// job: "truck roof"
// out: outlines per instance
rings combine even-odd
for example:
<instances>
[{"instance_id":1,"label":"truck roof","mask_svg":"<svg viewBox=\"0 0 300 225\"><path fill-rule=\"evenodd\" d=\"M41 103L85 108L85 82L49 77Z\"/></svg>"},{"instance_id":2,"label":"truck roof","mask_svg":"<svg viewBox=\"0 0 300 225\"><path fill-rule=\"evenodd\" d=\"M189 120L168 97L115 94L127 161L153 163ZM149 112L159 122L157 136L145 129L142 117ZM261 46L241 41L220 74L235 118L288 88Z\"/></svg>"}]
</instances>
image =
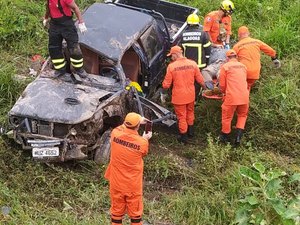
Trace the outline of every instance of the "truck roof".
<instances>
[{"instance_id":1,"label":"truck roof","mask_svg":"<svg viewBox=\"0 0 300 225\"><path fill-rule=\"evenodd\" d=\"M152 24L154 19L152 16L133 10L111 4L93 3L83 14L83 18L88 30L85 34L79 34L79 42L87 48L116 62L121 60L124 53L140 35L147 28Z\"/></svg>"}]
</instances>

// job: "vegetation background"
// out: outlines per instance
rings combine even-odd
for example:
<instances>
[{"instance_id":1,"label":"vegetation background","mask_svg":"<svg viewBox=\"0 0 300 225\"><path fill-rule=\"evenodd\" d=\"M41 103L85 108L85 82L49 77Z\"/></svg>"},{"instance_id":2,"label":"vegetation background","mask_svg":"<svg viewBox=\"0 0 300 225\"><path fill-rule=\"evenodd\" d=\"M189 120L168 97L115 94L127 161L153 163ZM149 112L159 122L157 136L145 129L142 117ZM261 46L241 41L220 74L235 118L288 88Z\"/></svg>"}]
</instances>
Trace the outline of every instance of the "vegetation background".
<instances>
[{"instance_id":1,"label":"vegetation background","mask_svg":"<svg viewBox=\"0 0 300 225\"><path fill-rule=\"evenodd\" d=\"M241 212L241 201L245 196L252 182L244 179L240 172L241 165L250 167L254 162L261 162L268 170L279 169L286 172L278 186L278 196L286 202L292 198L299 197L300 191L299 182L292 185L286 181L289 176L300 172L300 65L300 29L300 0L235 0L236 11L233 15L233 30L232 45L237 39L237 28L242 25L248 25L253 37L263 40L276 49L283 65L281 69L275 70L269 57L264 56L261 78L251 93L250 112L242 147L236 149L218 144L217 139L220 128L220 102L201 99L196 108L196 136L194 145L180 146L174 137L164 133L155 132L151 142L150 154L145 160L145 212L144 219L151 224L164 225L193 225L250 224L300 224L296 220L285 222L271 206L265 201L261 210L265 218L259 221L255 213L251 215L245 211ZM97 166L91 161L63 164L42 164L32 161L30 154L22 152L19 146L4 138L0 138L0 224L109 224L109 199L107 182L103 178L104 167ZM15 74L29 74L30 60L33 55L40 54L47 58L47 33L42 26L42 18L44 14L44 0L0 0L0 124L7 124L7 113L31 78L29 75L23 82L15 78ZM219 8L220 0L176 0L176 2L190 5L198 8L202 19L206 13ZM76 0L81 9L96 1L91 0Z\"/></svg>"}]
</instances>

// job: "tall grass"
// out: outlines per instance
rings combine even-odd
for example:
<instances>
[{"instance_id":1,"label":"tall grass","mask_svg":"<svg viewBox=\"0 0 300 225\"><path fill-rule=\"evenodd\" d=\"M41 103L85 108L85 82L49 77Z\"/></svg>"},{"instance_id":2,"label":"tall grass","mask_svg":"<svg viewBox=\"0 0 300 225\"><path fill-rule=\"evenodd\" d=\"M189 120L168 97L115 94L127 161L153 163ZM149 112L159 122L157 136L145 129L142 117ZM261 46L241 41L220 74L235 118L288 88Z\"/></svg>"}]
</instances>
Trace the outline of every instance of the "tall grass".
<instances>
[{"instance_id":1,"label":"tall grass","mask_svg":"<svg viewBox=\"0 0 300 225\"><path fill-rule=\"evenodd\" d=\"M14 66L14 64L7 61L1 61L0 64L0 117L0 124L4 125L7 121L7 114L9 110L15 102L18 97L23 90L25 86L25 83L19 81L14 78L15 73L16 74L17 70ZM5 56L4 52L0 51L0 53L3 52L2 56Z\"/></svg>"},{"instance_id":2,"label":"tall grass","mask_svg":"<svg viewBox=\"0 0 300 225\"><path fill-rule=\"evenodd\" d=\"M217 138L221 125L221 102L202 99L196 106L195 137L192 144L187 146L177 144L176 136L155 131L151 144L149 155L145 160L145 212L144 219L153 224L183 225L232 224L239 200L243 195L243 187L246 186L238 172L240 165L248 166L257 161L271 167L279 167L286 171L300 172L300 136L300 102L299 89L300 85L299 40L299 1L261 0L235 0L236 11L233 15L233 28L232 45L237 39L237 28L242 25L248 25L253 37L260 39L276 49L283 64L281 69L275 70L269 57L263 57L261 78L252 91L250 111L241 148L234 149L218 143ZM42 164L32 161L30 154L22 151L13 142L1 137L0 144L0 224L84 224L89 225L98 224L109 225L109 198L107 182L103 178L104 167L99 167L90 161L61 164ZM29 58L34 54L47 55L47 32L42 28L41 18L44 14L44 0L32 1L15 0L11 1L0 0L0 45L1 49L0 76L0 124L5 123L7 119L7 113L25 87L26 83L16 80L13 75L27 73L30 62ZM202 18L210 11L219 8L220 0L199 1L191 0L176 0L176 2L198 7ZM285 193L299 196L299 188L285 187ZM94 1L76 0L82 9ZM10 207L9 215L3 213L3 207Z\"/></svg>"}]
</instances>

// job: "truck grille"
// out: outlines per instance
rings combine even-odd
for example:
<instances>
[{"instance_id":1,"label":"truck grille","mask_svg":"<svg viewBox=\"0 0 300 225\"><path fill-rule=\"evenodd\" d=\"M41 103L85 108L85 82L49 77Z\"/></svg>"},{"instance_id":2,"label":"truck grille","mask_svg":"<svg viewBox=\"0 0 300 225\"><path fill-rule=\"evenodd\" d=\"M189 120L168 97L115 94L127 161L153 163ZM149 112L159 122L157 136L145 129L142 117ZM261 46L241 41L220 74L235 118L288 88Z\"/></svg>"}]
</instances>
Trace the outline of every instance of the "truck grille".
<instances>
[{"instance_id":1,"label":"truck grille","mask_svg":"<svg viewBox=\"0 0 300 225\"><path fill-rule=\"evenodd\" d=\"M54 137L63 138L68 134L69 130L69 129L68 125L64 124L56 123L54 124L53 135Z\"/></svg>"},{"instance_id":2,"label":"truck grille","mask_svg":"<svg viewBox=\"0 0 300 225\"><path fill-rule=\"evenodd\" d=\"M46 136L52 136L52 132L51 125L41 124L39 124L38 127L38 134Z\"/></svg>"},{"instance_id":3,"label":"truck grille","mask_svg":"<svg viewBox=\"0 0 300 225\"><path fill-rule=\"evenodd\" d=\"M52 123L44 121L32 120L31 121L31 131L32 133L46 136L57 137L61 138L65 137L68 133L68 125L64 124L56 123Z\"/></svg>"},{"instance_id":4,"label":"truck grille","mask_svg":"<svg viewBox=\"0 0 300 225\"><path fill-rule=\"evenodd\" d=\"M37 134L47 136L53 136L53 127L52 123L46 122L47 121L30 120L31 127L31 131L33 134Z\"/></svg>"}]
</instances>

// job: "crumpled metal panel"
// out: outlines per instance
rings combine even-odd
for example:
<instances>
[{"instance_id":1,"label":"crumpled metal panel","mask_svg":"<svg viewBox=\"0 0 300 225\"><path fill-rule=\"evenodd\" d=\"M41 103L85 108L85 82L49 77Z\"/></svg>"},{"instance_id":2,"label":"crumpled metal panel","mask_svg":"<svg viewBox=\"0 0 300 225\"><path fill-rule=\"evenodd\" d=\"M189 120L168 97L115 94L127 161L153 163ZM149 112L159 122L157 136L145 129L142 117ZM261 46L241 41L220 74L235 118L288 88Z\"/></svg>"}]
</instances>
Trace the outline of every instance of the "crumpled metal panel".
<instances>
[{"instance_id":1,"label":"crumpled metal panel","mask_svg":"<svg viewBox=\"0 0 300 225\"><path fill-rule=\"evenodd\" d=\"M85 34L79 34L79 42L86 47L99 54L111 59L116 62L121 60L122 57L125 50L129 48L132 44L140 35L144 30L152 24L154 19L152 16L133 10L109 4L93 3L82 15L88 30Z\"/></svg>"},{"instance_id":2,"label":"crumpled metal panel","mask_svg":"<svg viewBox=\"0 0 300 225\"><path fill-rule=\"evenodd\" d=\"M100 103L99 99L111 93L110 92L96 88L82 85L65 82L58 79L52 79L40 77L36 79L36 80L29 84L25 90L11 110L10 115L33 118L48 121L69 124L77 124L92 117Z\"/></svg>"}]
</instances>

